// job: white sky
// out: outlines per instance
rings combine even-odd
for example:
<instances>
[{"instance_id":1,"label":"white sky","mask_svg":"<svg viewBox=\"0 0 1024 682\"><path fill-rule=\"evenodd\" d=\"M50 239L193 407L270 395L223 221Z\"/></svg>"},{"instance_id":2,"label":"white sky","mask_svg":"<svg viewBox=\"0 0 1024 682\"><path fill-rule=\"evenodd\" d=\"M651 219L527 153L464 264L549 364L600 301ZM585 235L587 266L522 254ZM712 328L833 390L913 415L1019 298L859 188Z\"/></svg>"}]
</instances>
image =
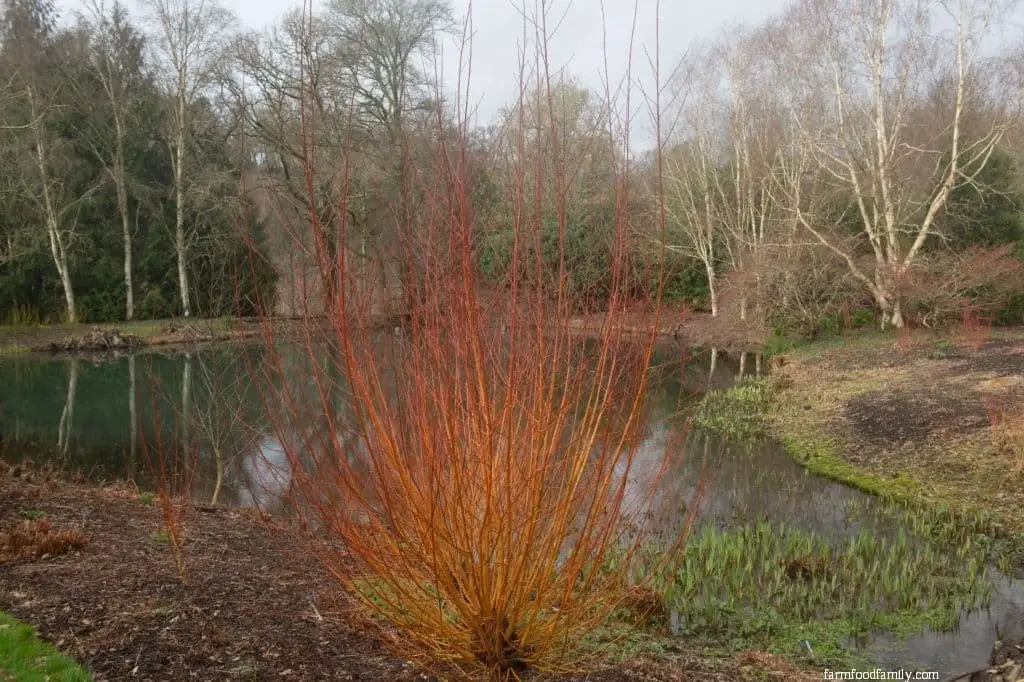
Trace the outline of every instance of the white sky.
<instances>
[{"instance_id":1,"label":"white sky","mask_svg":"<svg viewBox=\"0 0 1024 682\"><path fill-rule=\"evenodd\" d=\"M603 90L604 43L607 39L608 68L613 85L620 80L628 64L630 34L636 17L633 63L633 76L650 84L650 73L643 47L653 52L655 35L655 17L659 10L663 77L693 42L713 38L737 24L756 24L785 7L790 0L660 0L638 0L561 0L549 0L551 23L562 20L549 43L551 69L564 68L592 89ZM500 109L516 99L520 49L523 39L522 7L525 2L532 11L537 0L450 0L457 16L464 17L471 7L473 20L472 73L468 95L471 106L477 106L478 124L491 123ZM238 15L244 28L259 28L273 23L290 8L301 7L301 0L220 0ZM442 57L443 75L449 91L454 91L458 68L457 40L447 40ZM632 125L634 141L645 147L653 138L647 125L648 115L641 113ZM1010 22L1004 23L1001 30L1024 35L1024 1ZM58 6L66 16L82 7L82 0L58 0ZM632 103L635 110L642 104L640 92L634 90ZM314 0L314 7L319 7L324 0ZM134 0L124 0L132 8Z\"/></svg>"},{"instance_id":2,"label":"white sky","mask_svg":"<svg viewBox=\"0 0 1024 682\"><path fill-rule=\"evenodd\" d=\"M523 40L522 6L525 1L533 12L535 0L450 0L457 16L464 17L471 8L473 22L472 71L469 94L470 104L478 107L478 124L490 123L499 110L516 98L520 48ZM728 25L743 22L756 22L784 6L788 0L660 0L661 53L664 70L677 60L693 40L713 36ZM601 0L550 0L550 23L561 21L550 42L550 59L553 70L564 67L586 85L601 90L604 59ZM604 24L607 28L608 64L614 84L624 75L629 53L628 48L635 10L637 31L634 43L634 76L650 75L643 47L654 50L656 0L604 0ZM220 0L240 17L242 26L258 28L271 24L290 9L301 6L301 0ZM443 74L449 90L453 91L458 73L458 42L454 38L446 41L442 58ZM82 0L58 0L57 4L65 19L83 7ZM639 93L634 93L634 105L639 104ZM134 10L134 1L126 0L126 4ZM314 8L323 0L314 0Z\"/></svg>"},{"instance_id":3,"label":"white sky","mask_svg":"<svg viewBox=\"0 0 1024 682\"><path fill-rule=\"evenodd\" d=\"M742 22L755 23L785 6L788 0L661 0L660 9L657 0L604 0L603 17L601 0L554 0L547 30L552 31L549 54L552 70L563 68L588 86L603 91L607 42L607 66L613 88L619 83L629 63L629 47L635 19L636 32L633 38L632 71L634 76L650 84L652 74L645 49L653 56L656 36L660 33L660 47L663 78L694 40L713 37L728 26ZM522 0L455 0L456 11L466 13L472 1L473 35L470 103L479 105L480 124L489 122L501 107L516 99L520 48L523 38ZM457 55L453 41L444 58L447 80L451 82L457 72ZM633 91L633 106L641 104L641 93ZM660 11L660 24L656 30L656 14Z\"/></svg>"}]
</instances>

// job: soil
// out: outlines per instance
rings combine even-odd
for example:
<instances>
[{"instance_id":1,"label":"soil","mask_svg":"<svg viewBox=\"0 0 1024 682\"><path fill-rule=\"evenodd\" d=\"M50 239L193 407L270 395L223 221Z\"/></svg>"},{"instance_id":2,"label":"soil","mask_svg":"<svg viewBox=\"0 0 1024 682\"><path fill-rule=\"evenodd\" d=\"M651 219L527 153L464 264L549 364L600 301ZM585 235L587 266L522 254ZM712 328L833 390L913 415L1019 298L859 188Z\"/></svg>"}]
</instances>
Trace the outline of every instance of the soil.
<instances>
[{"instance_id":1,"label":"soil","mask_svg":"<svg viewBox=\"0 0 1024 682\"><path fill-rule=\"evenodd\" d=\"M917 391L898 388L873 392L851 398L844 408L844 415L851 425L859 442L870 447L864 452L875 453L890 447L902 447L907 444L922 443L933 437L967 433L974 430L987 428L990 424L982 398L972 392L959 396L956 401L950 400L949 392L928 386Z\"/></svg>"},{"instance_id":2,"label":"soil","mask_svg":"<svg viewBox=\"0 0 1024 682\"><path fill-rule=\"evenodd\" d=\"M365 629L321 567L308 561L298 538L271 527L250 510L198 507L188 512L185 558L187 585L180 583L162 527L159 505L144 506L134 488L121 484L98 487L58 479L48 472L16 467L0 474L0 534L9 529L45 526L46 533L80 531L88 540L57 549L51 541L47 555L38 552L0 553L0 608L37 628L41 636L88 668L98 680L397 680L436 679L390 653ZM712 664L695 654L678 653L670 662L637 661L583 677L558 678L615 682L627 680L671 680L812 679L804 673L767 654L752 653Z\"/></svg>"}]
</instances>

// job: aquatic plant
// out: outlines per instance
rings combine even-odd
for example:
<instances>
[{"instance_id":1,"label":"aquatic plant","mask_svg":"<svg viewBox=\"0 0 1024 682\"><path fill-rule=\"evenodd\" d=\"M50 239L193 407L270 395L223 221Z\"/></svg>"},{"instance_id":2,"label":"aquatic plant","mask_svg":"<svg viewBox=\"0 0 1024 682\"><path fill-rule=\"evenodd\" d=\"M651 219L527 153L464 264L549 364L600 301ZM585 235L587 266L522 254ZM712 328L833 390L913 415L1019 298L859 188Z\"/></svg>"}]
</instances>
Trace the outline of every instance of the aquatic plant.
<instances>
[{"instance_id":1,"label":"aquatic plant","mask_svg":"<svg viewBox=\"0 0 1024 682\"><path fill-rule=\"evenodd\" d=\"M770 404L771 398L771 385L768 379L744 379L736 385L726 389L710 391L702 398L694 413L694 425L728 435L730 439L741 440L752 440L763 434L765 426L764 415Z\"/></svg>"},{"instance_id":2,"label":"aquatic plant","mask_svg":"<svg viewBox=\"0 0 1024 682\"><path fill-rule=\"evenodd\" d=\"M652 558L656 576L650 584L664 599L675 632L742 642L747 645L795 651L799 640L807 637L818 652L839 655L841 639L881 629L905 636L926 627L946 631L956 626L962 609L983 606L989 597L985 553L967 544L956 551L939 551L934 543L923 542L902 531L889 540L865 530L845 539L830 539L781 524L762 521L724 530L704 524L666 566L659 561L662 548L651 546L633 558L635 572L647 571L642 557Z\"/></svg>"}]
</instances>

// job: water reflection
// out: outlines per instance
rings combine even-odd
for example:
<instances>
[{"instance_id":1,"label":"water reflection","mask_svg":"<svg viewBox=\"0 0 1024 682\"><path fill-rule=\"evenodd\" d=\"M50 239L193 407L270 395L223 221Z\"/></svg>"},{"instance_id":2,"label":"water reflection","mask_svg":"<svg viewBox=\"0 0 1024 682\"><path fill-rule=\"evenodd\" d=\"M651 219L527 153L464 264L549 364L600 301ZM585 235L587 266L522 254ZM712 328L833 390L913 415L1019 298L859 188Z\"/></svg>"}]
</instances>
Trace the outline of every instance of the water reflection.
<instances>
[{"instance_id":1,"label":"water reflection","mask_svg":"<svg viewBox=\"0 0 1024 682\"><path fill-rule=\"evenodd\" d=\"M57 445L61 455L62 462L66 462L69 449L74 419L74 409L77 392L79 362L78 358L72 358L68 360L69 366L66 397L58 426Z\"/></svg>"},{"instance_id":2,"label":"water reflection","mask_svg":"<svg viewBox=\"0 0 1024 682\"><path fill-rule=\"evenodd\" d=\"M260 440L254 449L243 457L240 471L243 480L236 482L236 487L241 490L238 495L238 504L257 507L264 510L275 510L286 497L292 482L292 472L290 463L285 450L280 441L272 435L267 435Z\"/></svg>"}]
</instances>

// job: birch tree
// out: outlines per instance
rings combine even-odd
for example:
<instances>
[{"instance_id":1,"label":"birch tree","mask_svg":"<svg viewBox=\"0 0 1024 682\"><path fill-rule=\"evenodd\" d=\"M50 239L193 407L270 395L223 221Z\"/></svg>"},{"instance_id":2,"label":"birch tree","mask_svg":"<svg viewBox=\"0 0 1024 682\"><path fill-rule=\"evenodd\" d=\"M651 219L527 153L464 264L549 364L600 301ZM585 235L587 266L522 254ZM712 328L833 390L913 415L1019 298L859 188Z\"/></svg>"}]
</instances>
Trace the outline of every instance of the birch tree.
<instances>
[{"instance_id":1,"label":"birch tree","mask_svg":"<svg viewBox=\"0 0 1024 682\"><path fill-rule=\"evenodd\" d=\"M152 42L158 67L163 76L160 80L167 102L168 143L172 164L175 209L174 240L177 263L177 275L182 314L187 318L192 312L188 274L188 256L193 234L186 224L189 207L188 199L191 168L188 153L193 112L208 87L216 80L218 68L229 40L234 19L233 15L214 0L141 0L154 29Z\"/></svg>"},{"instance_id":2,"label":"birch tree","mask_svg":"<svg viewBox=\"0 0 1024 682\"><path fill-rule=\"evenodd\" d=\"M980 60L981 43L1010 3L990 0L804 0L777 30L789 39L786 49L777 55L778 83L788 89L793 119L805 144L817 160L818 190L833 192L837 204L849 198L850 209L827 215L806 212L796 203L799 225L830 249L869 291L881 313L882 325L900 327L905 324L900 287L926 242L935 234L936 222L955 187L974 182L1007 129L1008 120L998 120L969 138L964 133L969 84ZM950 79L943 121L926 129L912 125L912 114L937 76ZM843 225L855 224L861 238L852 244L840 238Z\"/></svg>"},{"instance_id":3,"label":"birch tree","mask_svg":"<svg viewBox=\"0 0 1024 682\"><path fill-rule=\"evenodd\" d=\"M50 253L63 290L66 320L73 323L78 321L70 262L77 224L77 213L82 202L96 190L95 186L83 188L61 174L68 164L62 154L62 141L55 129L63 98L67 93L67 60L71 53L54 32L55 13L51 4L42 0L6 0L0 34L2 67L12 74L13 93L17 103L8 108L6 127L23 132L14 140L27 172L20 174L22 192L38 209L38 216L45 231Z\"/></svg>"},{"instance_id":4,"label":"birch tree","mask_svg":"<svg viewBox=\"0 0 1024 682\"><path fill-rule=\"evenodd\" d=\"M670 238L665 248L696 258L704 268L708 284L709 302L712 316L719 316L718 282L721 238L716 207L713 200L713 175L716 169L708 167L710 156L708 149L710 145L706 136L699 136L695 139L667 151L663 156L664 164L663 184L665 197L665 208Z\"/></svg>"},{"instance_id":5,"label":"birch tree","mask_svg":"<svg viewBox=\"0 0 1024 682\"><path fill-rule=\"evenodd\" d=\"M82 27L89 42L86 54L89 71L99 84L103 94L103 106L109 117L112 131L91 131L92 148L114 187L124 249L124 281L126 300L126 319L131 320L135 314L133 271L132 229L128 198L128 178L125 147L129 129L135 122L134 116L143 64L143 40L130 23L125 8L117 0L108 8L102 0L94 0L88 7L88 14L81 18ZM82 94L84 99L92 96L92 91L87 89ZM91 102L83 101L83 106L91 106Z\"/></svg>"}]
</instances>

